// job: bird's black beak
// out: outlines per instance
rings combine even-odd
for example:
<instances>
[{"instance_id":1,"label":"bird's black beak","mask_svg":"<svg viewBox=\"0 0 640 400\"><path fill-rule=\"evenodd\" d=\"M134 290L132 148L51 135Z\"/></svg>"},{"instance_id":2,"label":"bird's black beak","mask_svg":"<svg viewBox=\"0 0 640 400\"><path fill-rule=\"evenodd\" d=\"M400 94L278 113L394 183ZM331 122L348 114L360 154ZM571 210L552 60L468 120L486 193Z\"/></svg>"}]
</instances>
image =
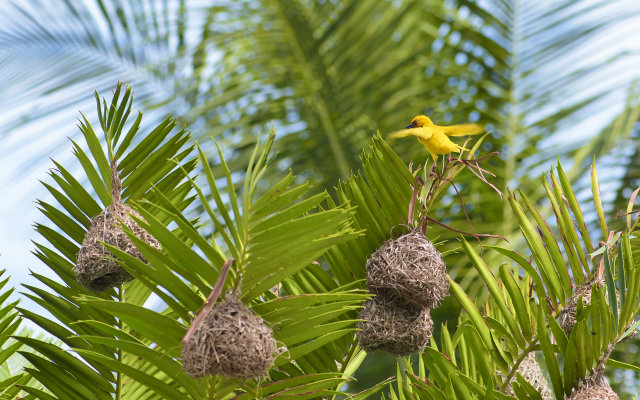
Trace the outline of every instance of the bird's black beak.
<instances>
[{"instance_id":1,"label":"bird's black beak","mask_svg":"<svg viewBox=\"0 0 640 400\"><path fill-rule=\"evenodd\" d=\"M412 122L411 124L405 127L405 129L415 128L416 126L415 122Z\"/></svg>"}]
</instances>

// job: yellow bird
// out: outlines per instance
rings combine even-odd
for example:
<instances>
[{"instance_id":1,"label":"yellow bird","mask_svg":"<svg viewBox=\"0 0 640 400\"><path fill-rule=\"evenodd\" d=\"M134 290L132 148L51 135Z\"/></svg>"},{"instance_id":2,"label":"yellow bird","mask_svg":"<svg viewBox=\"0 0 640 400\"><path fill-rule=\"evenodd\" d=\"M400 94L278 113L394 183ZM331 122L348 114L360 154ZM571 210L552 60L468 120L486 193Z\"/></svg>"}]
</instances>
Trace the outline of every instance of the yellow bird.
<instances>
[{"instance_id":1,"label":"yellow bird","mask_svg":"<svg viewBox=\"0 0 640 400\"><path fill-rule=\"evenodd\" d=\"M476 124L463 124L447 126L440 126L433 124L430 118L421 115L414 118L411 123L403 130L391 133L390 138L398 138L413 135L426 147L435 162L439 154L448 154L452 152L459 152L467 149L451 141L447 136L461 136L481 134L485 132L484 126Z\"/></svg>"}]
</instances>

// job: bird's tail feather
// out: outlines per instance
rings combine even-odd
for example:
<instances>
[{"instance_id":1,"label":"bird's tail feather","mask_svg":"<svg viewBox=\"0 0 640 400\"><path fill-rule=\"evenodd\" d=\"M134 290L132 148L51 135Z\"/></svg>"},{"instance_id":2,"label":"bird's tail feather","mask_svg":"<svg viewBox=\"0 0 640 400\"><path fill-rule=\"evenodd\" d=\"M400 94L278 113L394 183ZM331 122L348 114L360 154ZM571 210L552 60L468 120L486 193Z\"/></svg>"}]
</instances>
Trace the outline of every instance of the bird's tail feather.
<instances>
[{"instance_id":1,"label":"bird's tail feather","mask_svg":"<svg viewBox=\"0 0 640 400\"><path fill-rule=\"evenodd\" d=\"M448 136L458 136L475 135L485 133L485 130L483 126L476 124L461 124L457 125L453 125L444 127L442 128L446 128L445 134Z\"/></svg>"}]
</instances>

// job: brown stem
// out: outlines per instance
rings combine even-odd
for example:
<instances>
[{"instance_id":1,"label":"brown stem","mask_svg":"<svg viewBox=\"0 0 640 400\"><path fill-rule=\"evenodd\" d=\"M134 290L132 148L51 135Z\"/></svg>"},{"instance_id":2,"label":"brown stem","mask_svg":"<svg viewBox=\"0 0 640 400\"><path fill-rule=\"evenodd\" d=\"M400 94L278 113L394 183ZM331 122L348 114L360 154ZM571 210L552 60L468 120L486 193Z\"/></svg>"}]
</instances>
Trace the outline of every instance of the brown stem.
<instances>
[{"instance_id":1,"label":"brown stem","mask_svg":"<svg viewBox=\"0 0 640 400\"><path fill-rule=\"evenodd\" d=\"M441 174L437 171L437 167L433 168L434 163L428 174L434 176L432 180L427 196L423 213L426 215L428 212L440 188L441 184Z\"/></svg>"},{"instance_id":2,"label":"brown stem","mask_svg":"<svg viewBox=\"0 0 640 400\"><path fill-rule=\"evenodd\" d=\"M486 184L490 186L493 190L497 192L501 199L503 194L496 186L492 184L484 177L483 172L485 172L494 177L496 176L489 171L482 168L476 163L470 163L462 159L462 163L477 177ZM477 173L475 169L479 170Z\"/></svg>"},{"instance_id":3,"label":"brown stem","mask_svg":"<svg viewBox=\"0 0 640 400\"><path fill-rule=\"evenodd\" d=\"M479 158L471 159L461 159L458 161L463 162L480 162L492 157L498 154L498 152L493 152Z\"/></svg>"},{"instance_id":4,"label":"brown stem","mask_svg":"<svg viewBox=\"0 0 640 400\"><path fill-rule=\"evenodd\" d=\"M608 347L605 353L601 356L595 370L596 375L597 373L602 374L604 370L605 366L606 363L610 355L614 348L616 343L611 343Z\"/></svg>"},{"instance_id":5,"label":"brown stem","mask_svg":"<svg viewBox=\"0 0 640 400\"><path fill-rule=\"evenodd\" d=\"M218 278L211 292L205 302L205 304L194 320L182 341L186 345L189 341L201 323L214 306L218 298L222 292L223 287L226 277L231 266L235 259L231 258L226 261L221 270Z\"/></svg>"},{"instance_id":6,"label":"brown stem","mask_svg":"<svg viewBox=\"0 0 640 400\"><path fill-rule=\"evenodd\" d=\"M426 230L428 222L429 221L425 218L423 218L422 221L421 225L421 229L422 233L426 236Z\"/></svg>"},{"instance_id":7,"label":"brown stem","mask_svg":"<svg viewBox=\"0 0 640 400\"><path fill-rule=\"evenodd\" d=\"M617 219L618 218L621 218L625 216L634 214L640 212L640 209L636 210L633 210L629 212L625 212L621 210L618 210L616 214Z\"/></svg>"},{"instance_id":8,"label":"brown stem","mask_svg":"<svg viewBox=\"0 0 640 400\"><path fill-rule=\"evenodd\" d=\"M111 188L112 204L122 203L121 193L122 187L121 181L118 174L117 165L115 158L111 162Z\"/></svg>"},{"instance_id":9,"label":"brown stem","mask_svg":"<svg viewBox=\"0 0 640 400\"><path fill-rule=\"evenodd\" d=\"M499 391L504 393L504 391L511 382L517 371L521 363L530 352L535 350L537 339L533 342L526 348L513 366L509 373L505 378L504 384L500 387Z\"/></svg>"},{"instance_id":10,"label":"brown stem","mask_svg":"<svg viewBox=\"0 0 640 400\"><path fill-rule=\"evenodd\" d=\"M441 172L435 167L436 163L432 164L428 176L431 177L431 183L422 209L421 222L421 227L424 234L427 228L428 222L433 222L447 229L460 233L473 236L478 240L479 236L495 237L500 238L506 241L504 237L496 235L480 234L476 234L473 226L468 215L460 194L457 188L453 182L453 178L463 169L466 167L477 177L493 189L502 197L502 193L492 184L485 178L484 173L495 177L491 172L480 167L478 163L498 154L497 151L476 159L462 159L462 153L459 154L457 159L452 159L450 154L443 158L443 167ZM433 203L440 193L446 186L447 183L452 184L460 202L467 220L471 226L473 233L469 233L455 229L427 216ZM462 166L458 171L453 170L458 166Z\"/></svg>"}]
</instances>

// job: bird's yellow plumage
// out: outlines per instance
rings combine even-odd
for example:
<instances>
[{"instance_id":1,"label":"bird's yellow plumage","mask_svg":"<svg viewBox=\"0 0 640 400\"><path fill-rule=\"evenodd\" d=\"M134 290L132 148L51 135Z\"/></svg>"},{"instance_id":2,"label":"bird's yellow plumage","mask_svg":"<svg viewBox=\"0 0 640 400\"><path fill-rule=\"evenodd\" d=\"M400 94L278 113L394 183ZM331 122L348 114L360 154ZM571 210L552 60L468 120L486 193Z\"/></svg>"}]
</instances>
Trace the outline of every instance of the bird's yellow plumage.
<instances>
[{"instance_id":1,"label":"bird's yellow plumage","mask_svg":"<svg viewBox=\"0 0 640 400\"><path fill-rule=\"evenodd\" d=\"M461 136L481 134L485 132L484 126L476 124L463 124L447 126L436 126L427 116L421 115L414 118L409 126L402 130L390 134L390 138L399 138L414 135L425 146L435 161L438 154L448 154L452 152L459 152L467 149L456 144L449 139L448 136Z\"/></svg>"}]
</instances>

